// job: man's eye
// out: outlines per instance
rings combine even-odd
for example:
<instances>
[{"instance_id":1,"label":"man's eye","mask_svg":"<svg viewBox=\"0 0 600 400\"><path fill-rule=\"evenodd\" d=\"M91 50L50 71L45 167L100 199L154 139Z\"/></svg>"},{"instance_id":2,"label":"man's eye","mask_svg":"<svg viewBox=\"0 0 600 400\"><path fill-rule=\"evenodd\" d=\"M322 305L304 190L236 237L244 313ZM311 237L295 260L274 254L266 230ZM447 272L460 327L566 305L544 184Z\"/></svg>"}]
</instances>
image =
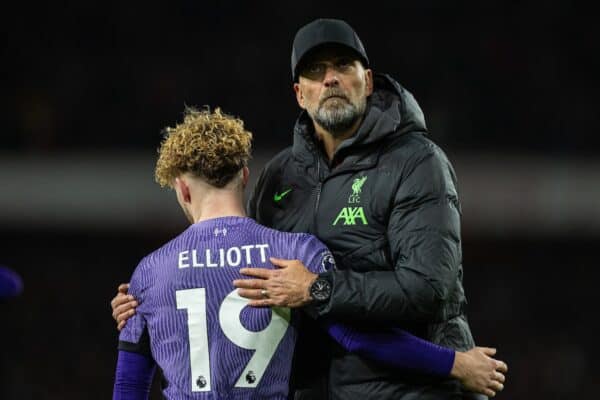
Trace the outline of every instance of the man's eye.
<instances>
[{"instance_id":1,"label":"man's eye","mask_svg":"<svg viewBox=\"0 0 600 400\"><path fill-rule=\"evenodd\" d=\"M323 70L323 66L320 64L313 64L308 66L307 71L312 74L319 73Z\"/></svg>"},{"instance_id":2,"label":"man's eye","mask_svg":"<svg viewBox=\"0 0 600 400\"><path fill-rule=\"evenodd\" d=\"M344 60L340 60L337 64L337 67L341 70L346 70L350 69L353 65L353 64L352 60L346 59L342 59Z\"/></svg>"}]
</instances>

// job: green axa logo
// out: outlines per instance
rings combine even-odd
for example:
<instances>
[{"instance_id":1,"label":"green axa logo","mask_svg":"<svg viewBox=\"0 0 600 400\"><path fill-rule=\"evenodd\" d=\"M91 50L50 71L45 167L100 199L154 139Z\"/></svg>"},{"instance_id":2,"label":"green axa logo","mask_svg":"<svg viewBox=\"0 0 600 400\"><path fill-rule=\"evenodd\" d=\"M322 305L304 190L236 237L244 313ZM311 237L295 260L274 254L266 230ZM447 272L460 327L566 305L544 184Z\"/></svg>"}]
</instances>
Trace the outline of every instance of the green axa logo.
<instances>
[{"instance_id":1,"label":"green axa logo","mask_svg":"<svg viewBox=\"0 0 600 400\"><path fill-rule=\"evenodd\" d=\"M339 221L343 221L343 225L357 225L357 219L360 223L361 221L363 225L368 225L364 212L363 207L344 207L340 212L333 223L333 226L337 225Z\"/></svg>"},{"instance_id":2,"label":"green axa logo","mask_svg":"<svg viewBox=\"0 0 600 400\"><path fill-rule=\"evenodd\" d=\"M292 189L288 189L280 194L276 193L274 194L273 199L276 202L280 202L286 195L292 191Z\"/></svg>"}]
</instances>

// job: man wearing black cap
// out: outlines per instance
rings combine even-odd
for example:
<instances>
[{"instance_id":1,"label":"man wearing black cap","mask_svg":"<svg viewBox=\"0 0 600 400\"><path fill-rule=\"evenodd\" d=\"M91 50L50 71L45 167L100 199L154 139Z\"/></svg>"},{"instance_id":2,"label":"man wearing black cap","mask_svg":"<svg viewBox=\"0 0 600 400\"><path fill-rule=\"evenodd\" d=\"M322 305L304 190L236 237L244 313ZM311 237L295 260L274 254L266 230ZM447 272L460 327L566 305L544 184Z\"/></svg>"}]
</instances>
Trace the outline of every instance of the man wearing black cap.
<instances>
[{"instance_id":1,"label":"man wearing black cap","mask_svg":"<svg viewBox=\"0 0 600 400\"><path fill-rule=\"evenodd\" d=\"M400 326L432 342L464 351L473 347L474 343L465 314L466 301L462 284L460 228L460 210L454 171L442 150L427 138L423 113L412 95L388 75L371 73L366 52L358 36L348 24L341 20L319 19L301 28L294 39L292 54L292 73L297 101L303 110L294 127L294 143L271 160L261 173L249 204L249 214L262 224L281 230L314 233L332 250L338 268L319 275L312 274L297 261L280 262L280 270L249 269L247 275L256 278L236 283L241 295L250 298L255 306L303 306L314 319L329 318L349 323L364 330ZM400 373L340 349L315 328L305 330L296 350L294 384L297 399L434 399L475 398L475 394L464 392L457 381ZM503 388L503 376L488 390L491 397ZM315 321L307 317L308 326Z\"/></svg>"}]
</instances>

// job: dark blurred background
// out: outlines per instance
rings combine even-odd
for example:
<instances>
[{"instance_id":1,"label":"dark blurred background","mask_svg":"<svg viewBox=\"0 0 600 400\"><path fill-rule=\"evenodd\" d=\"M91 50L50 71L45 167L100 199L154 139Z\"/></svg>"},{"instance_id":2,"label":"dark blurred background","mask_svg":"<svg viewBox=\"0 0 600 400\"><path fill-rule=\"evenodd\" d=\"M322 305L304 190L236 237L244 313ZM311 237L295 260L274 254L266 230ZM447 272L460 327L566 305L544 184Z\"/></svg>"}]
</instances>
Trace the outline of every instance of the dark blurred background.
<instances>
[{"instance_id":1,"label":"dark blurred background","mask_svg":"<svg viewBox=\"0 0 600 400\"><path fill-rule=\"evenodd\" d=\"M138 260L187 226L173 195L153 184L153 169L161 128L180 120L185 105L214 105L243 118L255 136L254 177L268 158L291 143L291 130L299 109L293 96L289 63L292 38L299 27L317 17L345 18L359 32L375 71L389 73L414 94L424 110L432 139L446 151L457 171L463 209L464 282L469 300L469 319L478 344L496 346L510 369L503 399L595 399L600 387L597 317L598 247L600 243L600 139L596 76L600 68L597 15L569 1L493 1L477 3L424 0L417 2L228 2L188 0L158 3L108 2L21 2L2 12L2 129L0 145L0 263L16 270L25 280L23 295L0 304L0 399L110 399L118 338L109 305L119 283L127 281Z\"/></svg>"}]
</instances>

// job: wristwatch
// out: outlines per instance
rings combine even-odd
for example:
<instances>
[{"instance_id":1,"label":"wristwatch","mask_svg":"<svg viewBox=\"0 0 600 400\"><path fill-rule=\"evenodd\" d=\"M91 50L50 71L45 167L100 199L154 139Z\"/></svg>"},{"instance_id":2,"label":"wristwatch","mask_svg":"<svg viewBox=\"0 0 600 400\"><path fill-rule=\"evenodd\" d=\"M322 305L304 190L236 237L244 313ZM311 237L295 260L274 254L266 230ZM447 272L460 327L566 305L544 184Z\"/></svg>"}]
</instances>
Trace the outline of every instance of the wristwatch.
<instances>
[{"instance_id":1,"label":"wristwatch","mask_svg":"<svg viewBox=\"0 0 600 400\"><path fill-rule=\"evenodd\" d=\"M328 301L331 295L332 289L332 283L329 274L325 273L319 275L317 279L312 283L309 289L309 293L313 300L320 303Z\"/></svg>"}]
</instances>

